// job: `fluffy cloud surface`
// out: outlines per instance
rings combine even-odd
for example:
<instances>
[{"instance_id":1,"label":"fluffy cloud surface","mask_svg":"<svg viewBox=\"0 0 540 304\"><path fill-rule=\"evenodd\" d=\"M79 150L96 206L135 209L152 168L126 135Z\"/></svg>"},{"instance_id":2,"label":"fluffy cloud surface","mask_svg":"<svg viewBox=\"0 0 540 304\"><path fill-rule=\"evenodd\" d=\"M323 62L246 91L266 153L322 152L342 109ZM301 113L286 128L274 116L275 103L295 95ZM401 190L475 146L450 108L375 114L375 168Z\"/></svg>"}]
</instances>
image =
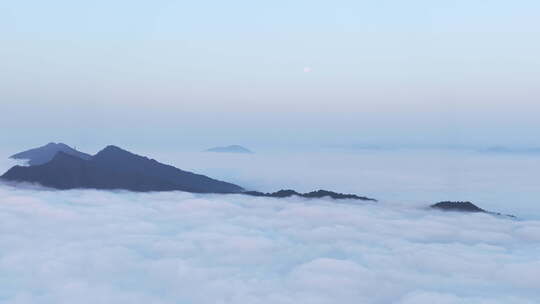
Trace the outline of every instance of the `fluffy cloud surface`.
<instances>
[{"instance_id":1,"label":"fluffy cloud surface","mask_svg":"<svg viewBox=\"0 0 540 304\"><path fill-rule=\"evenodd\" d=\"M540 221L503 219L484 214L465 214L445 213L395 204L338 203L332 200L276 199L247 197L239 195L196 195L179 192L142 194L124 192L76 191L49 191L1 185L0 193L0 303L234 303L538 303L540 286Z\"/></svg>"}]
</instances>

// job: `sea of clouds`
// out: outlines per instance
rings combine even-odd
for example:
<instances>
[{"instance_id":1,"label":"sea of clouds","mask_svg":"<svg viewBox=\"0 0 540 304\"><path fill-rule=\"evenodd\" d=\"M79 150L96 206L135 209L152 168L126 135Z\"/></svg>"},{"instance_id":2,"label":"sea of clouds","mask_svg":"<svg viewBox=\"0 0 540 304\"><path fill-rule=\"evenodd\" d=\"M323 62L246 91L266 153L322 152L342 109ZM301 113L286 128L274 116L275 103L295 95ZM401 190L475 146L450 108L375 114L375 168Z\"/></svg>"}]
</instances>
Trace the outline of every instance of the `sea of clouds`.
<instances>
[{"instance_id":1,"label":"sea of clouds","mask_svg":"<svg viewBox=\"0 0 540 304\"><path fill-rule=\"evenodd\" d=\"M426 209L424 203L409 204L385 199L378 203L293 198L285 199L260 198L237 195L199 195L180 192L138 193L85 190L53 191L29 185L0 185L0 303L131 303L382 303L538 303L540 299L540 221L534 218L521 217L517 220L483 214L449 213ZM267 188L278 187L282 181L271 184L271 177L294 169L275 167L277 160L257 169L266 182L260 177L254 180ZM207 162L203 170L227 175L221 160L224 156L216 156L219 161ZM330 177L337 176L339 169L331 170L329 164L320 164ZM309 181L316 178L304 173L307 182L298 182L292 186L310 187ZM284 174L285 182L294 182L295 177ZM364 186L371 191L373 182L365 181ZM240 181L246 171L242 171L234 177ZM192 167L204 162L193 158ZM253 166L262 162L245 159ZM353 180L343 187L352 187ZM320 175L323 181L331 179Z\"/></svg>"},{"instance_id":2,"label":"sea of clouds","mask_svg":"<svg viewBox=\"0 0 540 304\"><path fill-rule=\"evenodd\" d=\"M0 186L0 303L351 303L538 303L540 284L540 221L503 219L485 214L458 214L372 203L338 203L330 200L280 199L258 198L236 195L196 195L179 192L144 194L82 190L63 192L5 186Z\"/></svg>"}]
</instances>

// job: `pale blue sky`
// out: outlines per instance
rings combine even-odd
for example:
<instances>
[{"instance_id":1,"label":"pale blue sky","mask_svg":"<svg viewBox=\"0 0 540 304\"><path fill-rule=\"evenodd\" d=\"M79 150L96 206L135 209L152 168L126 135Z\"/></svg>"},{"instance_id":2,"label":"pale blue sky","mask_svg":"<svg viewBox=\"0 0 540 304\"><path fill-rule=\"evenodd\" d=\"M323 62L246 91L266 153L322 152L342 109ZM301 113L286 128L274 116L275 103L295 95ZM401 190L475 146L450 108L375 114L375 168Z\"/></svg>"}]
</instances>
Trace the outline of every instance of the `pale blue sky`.
<instances>
[{"instance_id":1,"label":"pale blue sky","mask_svg":"<svg viewBox=\"0 0 540 304\"><path fill-rule=\"evenodd\" d=\"M314 144L361 142L470 143L514 143L536 145L540 90L540 1L145 1L52 1L0 1L0 69L0 101L4 114L0 123L2 138L23 142L50 140L76 141L80 144L148 140L158 142L174 136L180 141L198 143L259 143L264 142Z\"/></svg>"}]
</instances>

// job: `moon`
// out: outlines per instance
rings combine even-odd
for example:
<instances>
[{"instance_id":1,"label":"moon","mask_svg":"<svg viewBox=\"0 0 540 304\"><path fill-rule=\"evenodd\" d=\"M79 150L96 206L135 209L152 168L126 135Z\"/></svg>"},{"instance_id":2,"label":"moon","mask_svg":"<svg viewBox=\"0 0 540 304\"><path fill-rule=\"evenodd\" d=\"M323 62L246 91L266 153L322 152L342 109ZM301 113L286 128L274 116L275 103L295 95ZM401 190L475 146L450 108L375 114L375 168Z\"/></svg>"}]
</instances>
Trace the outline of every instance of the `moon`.
<instances>
[{"instance_id":1,"label":"moon","mask_svg":"<svg viewBox=\"0 0 540 304\"><path fill-rule=\"evenodd\" d=\"M310 67L304 67L303 70L304 73L308 73L312 72L312 68Z\"/></svg>"}]
</instances>

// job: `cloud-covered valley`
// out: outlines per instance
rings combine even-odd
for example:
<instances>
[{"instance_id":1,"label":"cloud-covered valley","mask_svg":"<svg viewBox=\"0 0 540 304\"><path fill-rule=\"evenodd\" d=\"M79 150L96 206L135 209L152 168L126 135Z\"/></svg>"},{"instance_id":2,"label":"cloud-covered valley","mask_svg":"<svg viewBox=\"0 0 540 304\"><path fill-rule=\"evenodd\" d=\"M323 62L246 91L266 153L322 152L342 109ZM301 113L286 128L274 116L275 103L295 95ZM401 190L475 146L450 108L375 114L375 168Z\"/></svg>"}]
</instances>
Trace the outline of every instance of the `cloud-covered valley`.
<instances>
[{"instance_id":1,"label":"cloud-covered valley","mask_svg":"<svg viewBox=\"0 0 540 304\"><path fill-rule=\"evenodd\" d=\"M382 203L338 204L331 200L279 199L248 197L240 195L196 195L180 192L140 194L125 192L105 192L86 190L61 192L1 185L0 192L0 303L284 303L538 303L540 283L537 279L540 268L540 221L510 220L483 214L455 214Z\"/></svg>"}]
</instances>

